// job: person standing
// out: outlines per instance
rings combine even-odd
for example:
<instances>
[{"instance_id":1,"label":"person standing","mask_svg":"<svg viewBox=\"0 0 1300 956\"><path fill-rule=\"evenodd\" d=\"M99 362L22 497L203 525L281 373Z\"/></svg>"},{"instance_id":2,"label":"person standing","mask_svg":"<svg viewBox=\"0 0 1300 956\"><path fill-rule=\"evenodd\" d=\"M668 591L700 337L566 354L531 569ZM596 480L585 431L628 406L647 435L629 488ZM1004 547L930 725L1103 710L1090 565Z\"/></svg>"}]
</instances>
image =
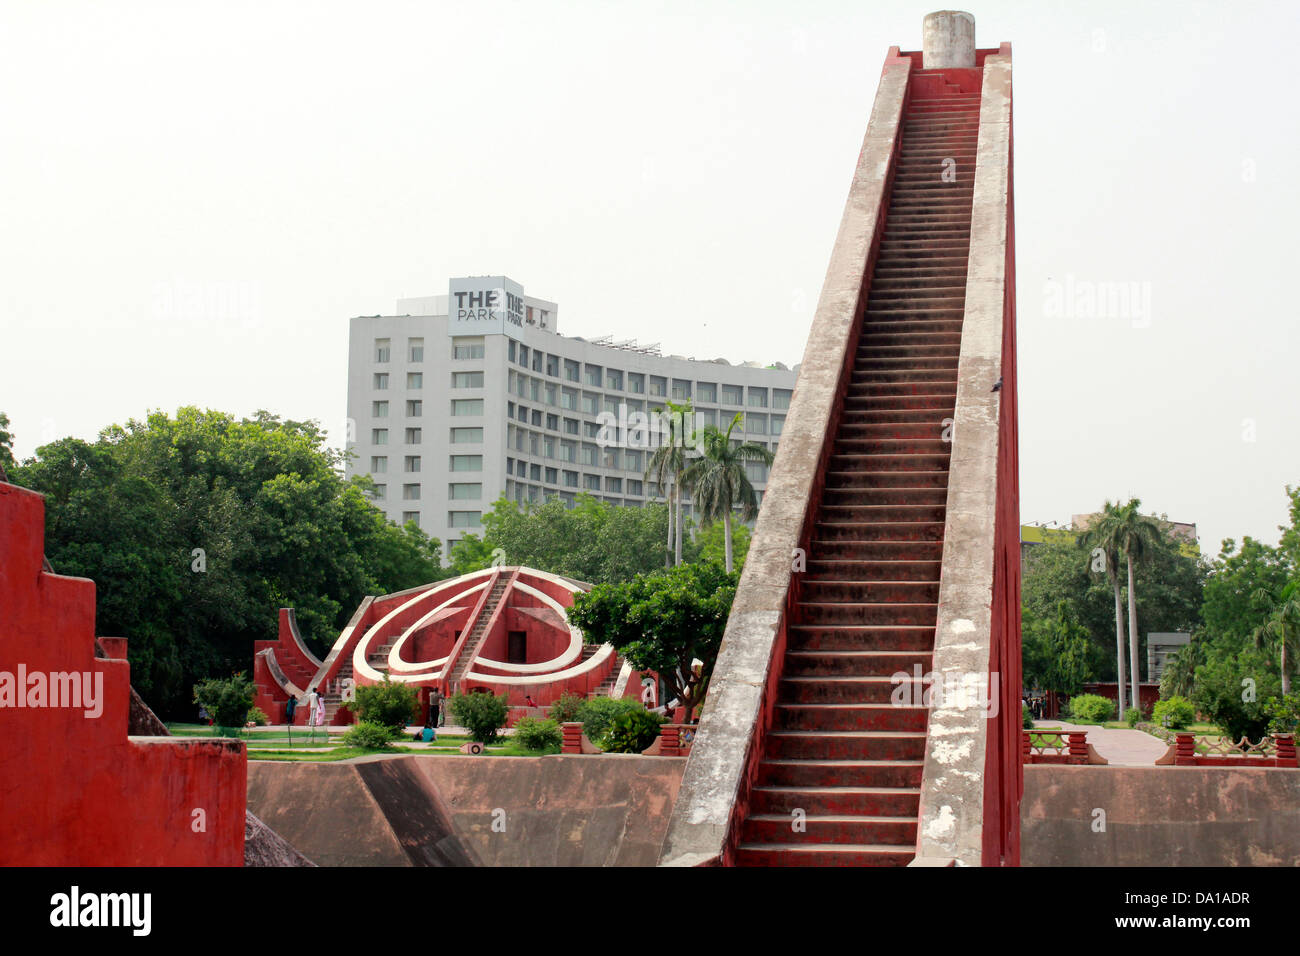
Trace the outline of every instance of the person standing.
<instances>
[{"instance_id":1,"label":"person standing","mask_svg":"<svg viewBox=\"0 0 1300 956\"><path fill-rule=\"evenodd\" d=\"M438 687L433 687L429 693L429 711L427 725L435 728L440 725L442 695Z\"/></svg>"},{"instance_id":2,"label":"person standing","mask_svg":"<svg viewBox=\"0 0 1300 956\"><path fill-rule=\"evenodd\" d=\"M297 697L291 695L285 705L285 718L287 726L292 726L295 718L298 701Z\"/></svg>"}]
</instances>

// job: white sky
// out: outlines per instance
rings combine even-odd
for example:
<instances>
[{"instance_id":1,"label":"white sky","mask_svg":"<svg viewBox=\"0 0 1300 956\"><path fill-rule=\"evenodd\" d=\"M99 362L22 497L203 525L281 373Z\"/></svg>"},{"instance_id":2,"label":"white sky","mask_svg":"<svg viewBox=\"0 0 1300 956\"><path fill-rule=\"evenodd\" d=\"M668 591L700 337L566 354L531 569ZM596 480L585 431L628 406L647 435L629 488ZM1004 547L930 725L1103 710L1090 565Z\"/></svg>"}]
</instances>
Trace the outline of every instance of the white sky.
<instances>
[{"instance_id":1,"label":"white sky","mask_svg":"<svg viewBox=\"0 0 1300 956\"><path fill-rule=\"evenodd\" d=\"M396 297L443 293L449 276L505 273L559 306L562 332L660 340L666 353L799 362L887 47L918 49L925 6L898 2L582 3L74 2L2 0L0 33L0 409L9 413L20 459L46 441L186 404L322 420L338 436L345 411L347 318L392 311ZM1203 550L1247 533L1273 542L1286 514L1285 483L1300 483L1300 411L1295 400L1299 122L1293 89L1300 6L1283 3L1047 2L975 6L979 46L1013 42L1023 520L1063 521L1110 498L1140 495L1147 509L1199 524ZM1139 312L1117 315L1056 308L1066 284L1137 283Z\"/></svg>"}]
</instances>

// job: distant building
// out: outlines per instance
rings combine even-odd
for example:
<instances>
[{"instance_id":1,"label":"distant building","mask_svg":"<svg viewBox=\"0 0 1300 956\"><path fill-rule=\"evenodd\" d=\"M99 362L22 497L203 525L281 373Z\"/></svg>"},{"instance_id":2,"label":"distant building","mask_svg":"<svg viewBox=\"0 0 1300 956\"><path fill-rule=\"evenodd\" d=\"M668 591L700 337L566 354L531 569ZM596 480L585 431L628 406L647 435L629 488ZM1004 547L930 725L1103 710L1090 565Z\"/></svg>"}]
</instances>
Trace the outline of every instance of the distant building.
<instances>
[{"instance_id":1,"label":"distant building","mask_svg":"<svg viewBox=\"0 0 1300 956\"><path fill-rule=\"evenodd\" d=\"M1021 525L1021 547L1022 561L1028 556L1033 546L1054 540L1075 541L1097 517L1098 513L1072 515L1071 527L1057 527L1054 522L1049 524L1033 523ZM1149 516L1169 527L1171 536L1180 542L1180 552L1187 557L1199 557L1200 553L1196 523L1171 522L1158 516Z\"/></svg>"},{"instance_id":2,"label":"distant building","mask_svg":"<svg viewBox=\"0 0 1300 956\"><path fill-rule=\"evenodd\" d=\"M712 424L724 430L737 413L742 417L734 436L777 450L797 373L785 367L660 355L658 347L559 335L557 303L525 295L522 286L504 276L451 278L447 294L398 301L396 315L353 318L350 325L348 398L350 474L368 474L375 483L375 502L396 524L412 521L444 543L444 556L465 533L481 534L481 515L501 495L520 503L559 498L569 505L583 491L609 503L638 507L659 497L659 489L644 479L649 457L661 442L658 427L637 428L668 402L693 402L696 428ZM761 497L767 478L767 466L750 462L748 476Z\"/></svg>"}]
</instances>

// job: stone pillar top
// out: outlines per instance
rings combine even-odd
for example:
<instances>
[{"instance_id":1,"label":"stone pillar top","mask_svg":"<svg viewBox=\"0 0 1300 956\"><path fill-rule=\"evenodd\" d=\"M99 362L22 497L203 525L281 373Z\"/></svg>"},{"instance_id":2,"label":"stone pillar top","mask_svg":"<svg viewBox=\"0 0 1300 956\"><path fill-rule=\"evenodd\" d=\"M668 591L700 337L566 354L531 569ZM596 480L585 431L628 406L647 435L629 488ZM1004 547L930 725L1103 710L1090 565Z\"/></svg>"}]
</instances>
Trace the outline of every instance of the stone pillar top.
<instances>
[{"instance_id":1,"label":"stone pillar top","mask_svg":"<svg viewBox=\"0 0 1300 956\"><path fill-rule=\"evenodd\" d=\"M945 10L928 14L923 20L923 69L972 68L976 66L975 21L971 14L959 11Z\"/></svg>"}]
</instances>

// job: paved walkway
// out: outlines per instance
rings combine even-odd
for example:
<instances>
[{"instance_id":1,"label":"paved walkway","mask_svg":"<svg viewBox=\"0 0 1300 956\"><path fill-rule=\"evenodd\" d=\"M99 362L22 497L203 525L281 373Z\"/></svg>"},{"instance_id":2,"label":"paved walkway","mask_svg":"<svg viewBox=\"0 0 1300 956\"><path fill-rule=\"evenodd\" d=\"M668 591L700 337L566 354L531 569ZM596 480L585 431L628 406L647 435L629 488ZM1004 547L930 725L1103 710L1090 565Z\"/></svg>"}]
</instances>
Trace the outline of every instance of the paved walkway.
<instances>
[{"instance_id":1,"label":"paved walkway","mask_svg":"<svg viewBox=\"0 0 1300 956\"><path fill-rule=\"evenodd\" d=\"M1087 732L1087 743L1094 747L1098 754L1115 766L1151 766L1168 751L1168 744L1142 731L1131 729L1116 729L1090 725L1079 725L1057 720L1035 721L1035 727L1045 729L1082 730Z\"/></svg>"}]
</instances>

